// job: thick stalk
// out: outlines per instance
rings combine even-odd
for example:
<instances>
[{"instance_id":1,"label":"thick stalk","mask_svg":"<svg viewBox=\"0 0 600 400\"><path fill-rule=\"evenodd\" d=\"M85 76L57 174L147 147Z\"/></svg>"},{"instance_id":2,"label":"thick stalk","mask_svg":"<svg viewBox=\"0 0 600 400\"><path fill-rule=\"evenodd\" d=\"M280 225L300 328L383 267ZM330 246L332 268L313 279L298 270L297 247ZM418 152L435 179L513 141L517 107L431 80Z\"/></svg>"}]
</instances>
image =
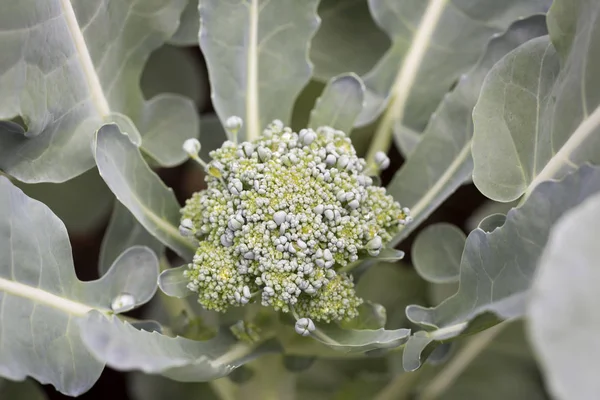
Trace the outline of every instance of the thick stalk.
<instances>
[{"instance_id":1,"label":"thick stalk","mask_svg":"<svg viewBox=\"0 0 600 400\"><path fill-rule=\"evenodd\" d=\"M240 392L244 393L243 400L294 400L296 388L296 375L288 371L283 364L283 360L281 355L268 355L260 358L251 364L255 375L248 383L242 386Z\"/></svg>"}]
</instances>

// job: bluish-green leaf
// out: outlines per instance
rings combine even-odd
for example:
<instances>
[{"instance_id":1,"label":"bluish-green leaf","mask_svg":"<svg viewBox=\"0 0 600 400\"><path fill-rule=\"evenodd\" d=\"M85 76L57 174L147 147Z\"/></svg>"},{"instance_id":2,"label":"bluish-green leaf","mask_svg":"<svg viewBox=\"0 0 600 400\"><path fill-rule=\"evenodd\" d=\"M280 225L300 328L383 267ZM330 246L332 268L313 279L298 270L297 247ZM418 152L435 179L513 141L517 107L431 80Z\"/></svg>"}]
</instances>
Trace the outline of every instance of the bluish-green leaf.
<instances>
[{"instance_id":1,"label":"bluish-green leaf","mask_svg":"<svg viewBox=\"0 0 600 400\"><path fill-rule=\"evenodd\" d=\"M191 258L195 250L194 243L182 236L178 229L180 216L178 203L172 190L165 185L146 163L137 147L132 144L128 137L120 131L116 124L105 125L98 131L95 145L96 161L100 174L117 198L153 236L185 258Z\"/></svg>"},{"instance_id":2,"label":"bluish-green leaf","mask_svg":"<svg viewBox=\"0 0 600 400\"><path fill-rule=\"evenodd\" d=\"M152 250L159 258L164 250L164 245L151 235L120 202L116 202L109 224L103 239L100 252L99 269L100 276L103 276L108 270L116 258L126 249L133 246L145 246Z\"/></svg>"},{"instance_id":3,"label":"bluish-green leaf","mask_svg":"<svg viewBox=\"0 0 600 400\"><path fill-rule=\"evenodd\" d=\"M200 0L200 45L207 62L212 91L213 104L222 122L232 115L240 116L245 121L240 136L252 140L258 136L271 120L278 119L289 125L293 105L298 94L310 79L312 67L308 60L309 43L319 24L317 13L318 0L248 0L232 2L217 0Z\"/></svg>"},{"instance_id":4,"label":"bluish-green leaf","mask_svg":"<svg viewBox=\"0 0 600 400\"><path fill-rule=\"evenodd\" d=\"M470 179L472 168L471 147L473 130L471 114L479 96L480 90L486 76L495 63L509 52L528 40L546 33L545 20L543 16L536 16L514 23L504 34L491 40L485 53L476 65L459 80L455 89L445 97L429 123L419 143L410 155L408 159L396 173L388 186L388 192L404 206L410 207L414 221L402 229L393 242L398 243L407 237L416 228L459 187Z\"/></svg>"},{"instance_id":5,"label":"bluish-green leaf","mask_svg":"<svg viewBox=\"0 0 600 400\"><path fill-rule=\"evenodd\" d=\"M180 17L180 21L177 30L168 41L169 44L180 46L193 46L198 45L199 28L200 26L199 21L198 0L188 0L187 4Z\"/></svg>"},{"instance_id":6,"label":"bluish-green leaf","mask_svg":"<svg viewBox=\"0 0 600 400\"><path fill-rule=\"evenodd\" d=\"M586 165L562 180L545 182L537 186L523 205L510 211L507 215L505 224L489 233L479 229L472 231L467 239L460 266L460 287L456 294L434 308L427 308L415 305L407 307L406 313L410 320L429 330L426 336L430 339L438 341L452 339L462 334L475 332L496 324L501 320L522 316L538 262L552 226L563 214L600 190L600 169Z\"/></svg>"},{"instance_id":7,"label":"bluish-green leaf","mask_svg":"<svg viewBox=\"0 0 600 400\"><path fill-rule=\"evenodd\" d=\"M530 192L538 183L551 179L559 179L585 162L600 163L600 98L596 95L600 90L600 82L595 72L600 66L600 34L596 22L600 14L600 3L586 0L556 0L548 16L549 37L532 40L509 54L490 71L473 114L475 128L472 148L474 164L473 181L484 195L498 201L510 201Z\"/></svg>"},{"instance_id":8,"label":"bluish-green leaf","mask_svg":"<svg viewBox=\"0 0 600 400\"><path fill-rule=\"evenodd\" d=\"M198 124L196 113L190 101L179 96L165 95L146 102L138 85L143 66L149 54L175 32L185 0L154 1L139 3L122 0L112 0L101 2L77 2L66 0L26 0L4 4L0 20L3 55L0 64L0 119L7 121L20 116L27 127L16 130L5 123L0 123L0 168L20 180L33 183L42 181L61 182L77 176L93 166L95 160L89 146L95 131L105 122L115 122L131 134L142 138L142 148L163 165L175 165L186 158L179 144L183 129L190 129ZM164 121L170 121L174 125L167 129ZM172 115L172 110L178 110L177 115Z\"/></svg>"},{"instance_id":9,"label":"bluish-green leaf","mask_svg":"<svg viewBox=\"0 0 600 400\"><path fill-rule=\"evenodd\" d=\"M70 244L64 224L44 205L27 197L4 177L0 177L0 285L0 306L3 311L0 317L1 335L3 349L0 353L0 376L13 380L24 380L28 375L43 383L53 384L59 391L69 395L78 395L89 389L100 375L104 365L92 356L80 340L77 320L93 309L103 314L112 314L111 306L115 297L127 295L130 301L129 308L141 305L148 301L156 291L156 281L158 274L158 264L156 256L147 248L135 247L128 250L119 257L105 276L96 281L82 282L78 280L74 270Z\"/></svg>"},{"instance_id":10,"label":"bluish-green leaf","mask_svg":"<svg viewBox=\"0 0 600 400\"><path fill-rule=\"evenodd\" d=\"M344 329L335 325L325 325L316 327L318 328L310 335L314 339L337 351L348 353L364 353L372 350L381 349L390 349L398 347L406 342L410 334L410 329L404 329L388 330L382 329L373 330L365 329Z\"/></svg>"},{"instance_id":11,"label":"bluish-green leaf","mask_svg":"<svg viewBox=\"0 0 600 400\"><path fill-rule=\"evenodd\" d=\"M192 99L197 110L204 110L209 100L208 79L206 67L196 53L187 48L182 48L167 44L159 48L151 54L143 70L140 84L145 97L150 98L166 92L178 94ZM194 133L188 129L187 133L188 137L193 137ZM196 20L199 18L196 4L195 8ZM197 43L198 32L196 29L195 35ZM181 132L180 139L185 133Z\"/></svg>"},{"instance_id":12,"label":"bluish-green leaf","mask_svg":"<svg viewBox=\"0 0 600 400\"><path fill-rule=\"evenodd\" d=\"M385 327L387 319L387 313L385 307L379 304L370 301L366 301L358 307L359 315L350 321L344 321L339 325L346 329L364 329L377 330Z\"/></svg>"},{"instance_id":13,"label":"bluish-green leaf","mask_svg":"<svg viewBox=\"0 0 600 400\"><path fill-rule=\"evenodd\" d=\"M186 297L194 293L188 287L189 279L184 276L184 272L189 268L187 264L179 267L167 269L160 274L158 281L159 288L168 296L182 298Z\"/></svg>"},{"instance_id":14,"label":"bluish-green leaf","mask_svg":"<svg viewBox=\"0 0 600 400\"><path fill-rule=\"evenodd\" d=\"M415 241L412 248L412 258L415 269L424 279L434 283L446 283L458 281L461 257L466 238L465 234L459 229L451 224L443 223L430 225L421 232Z\"/></svg>"},{"instance_id":15,"label":"bluish-green leaf","mask_svg":"<svg viewBox=\"0 0 600 400\"><path fill-rule=\"evenodd\" d=\"M409 322L406 318L404 310L410 304L426 302L426 293L427 289L426 282L416 274L414 270L408 266L397 263L393 264L389 263L377 263L371 267L359 277L356 287L357 295L365 300L383 305L386 310L387 328L392 329L407 327Z\"/></svg>"},{"instance_id":16,"label":"bluish-green leaf","mask_svg":"<svg viewBox=\"0 0 600 400\"><path fill-rule=\"evenodd\" d=\"M101 226L107 219L114 201L114 197L98 173L97 169L94 168L74 178L60 184L50 183L25 184L17 181L13 183L24 191L26 195L47 205L62 221L66 226L70 234L90 234L92 230Z\"/></svg>"},{"instance_id":17,"label":"bluish-green leaf","mask_svg":"<svg viewBox=\"0 0 600 400\"><path fill-rule=\"evenodd\" d=\"M255 348L237 341L232 335L222 332L216 338L206 341L196 341L180 337L173 338L154 332L146 332L137 330L129 324L116 318L109 319L97 312L91 312L86 319L80 321L81 336L84 343L96 357L115 369L124 371L139 370L147 373L160 374L181 382L200 382L216 379L227 375L238 367L260 355L279 350L278 347L267 344Z\"/></svg>"},{"instance_id":18,"label":"bluish-green leaf","mask_svg":"<svg viewBox=\"0 0 600 400\"><path fill-rule=\"evenodd\" d=\"M321 22L318 30L311 42L310 51L310 59L314 65L314 78L326 81L336 76L350 71L360 75L369 71L383 55L390 46L389 37L378 27L370 14L367 0L320 0L318 11Z\"/></svg>"},{"instance_id":19,"label":"bluish-green leaf","mask_svg":"<svg viewBox=\"0 0 600 400\"><path fill-rule=\"evenodd\" d=\"M596 373L600 368L600 314L597 308L600 303L600 292L598 287L600 282L600 247L597 242L600 235L600 194L588 198L583 204L564 215L553 228L541 258L537 275L533 284L531 300L528 308L529 338L537 354L546 377L546 384L556 399L593 399L600 391L600 383Z\"/></svg>"},{"instance_id":20,"label":"bluish-green leaf","mask_svg":"<svg viewBox=\"0 0 600 400\"><path fill-rule=\"evenodd\" d=\"M500 2L496 0L440 0L418 1L370 0L369 4L372 15L378 24L391 38L392 46L373 69L363 76L366 87L366 104L356 124L362 126L372 121L387 107L388 111L382 121L385 137L391 140L391 131L394 125L407 127L417 132L421 132L432 114L457 79L473 65L482 55L489 40L495 35L505 30L517 19L545 11L550 4L549 0L507 0Z\"/></svg>"},{"instance_id":21,"label":"bluish-green leaf","mask_svg":"<svg viewBox=\"0 0 600 400\"><path fill-rule=\"evenodd\" d=\"M322 126L329 126L347 133L351 131L355 121L363 107L364 85L359 77L354 74L348 74L335 77L329 81L311 113L308 127L315 129Z\"/></svg>"}]
</instances>

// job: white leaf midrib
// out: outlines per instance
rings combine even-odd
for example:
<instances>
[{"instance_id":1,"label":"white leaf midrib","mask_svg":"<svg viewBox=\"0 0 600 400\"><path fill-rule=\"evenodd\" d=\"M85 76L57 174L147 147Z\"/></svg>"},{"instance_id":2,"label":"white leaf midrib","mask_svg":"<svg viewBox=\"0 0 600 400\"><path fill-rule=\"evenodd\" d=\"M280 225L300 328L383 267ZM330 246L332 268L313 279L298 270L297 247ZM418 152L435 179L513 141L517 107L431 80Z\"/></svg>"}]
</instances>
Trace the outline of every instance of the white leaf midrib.
<instances>
[{"instance_id":1,"label":"white leaf midrib","mask_svg":"<svg viewBox=\"0 0 600 400\"><path fill-rule=\"evenodd\" d=\"M29 300L35 303L47 306L75 316L83 316L92 310L97 310L105 314L108 310L102 310L85 304L61 297L36 287L29 286L22 283L9 280L4 278L0 278L0 292Z\"/></svg>"},{"instance_id":2,"label":"white leaf midrib","mask_svg":"<svg viewBox=\"0 0 600 400\"><path fill-rule=\"evenodd\" d=\"M550 160L530 184L523 199L527 198L539 183L556 178L556 174L566 165L575 165L570 159L571 154L575 152L586 140L592 134L593 134L600 125L600 106L598 106L590 116L581 123L565 143L559 150Z\"/></svg>"},{"instance_id":3,"label":"white leaf midrib","mask_svg":"<svg viewBox=\"0 0 600 400\"><path fill-rule=\"evenodd\" d=\"M103 90L84 37L78 22L77 18L70 0L59 0L68 29L71 34L76 51L79 58L81 67L84 73L88 86L90 96L101 118L107 117L111 111Z\"/></svg>"},{"instance_id":4,"label":"white leaf midrib","mask_svg":"<svg viewBox=\"0 0 600 400\"><path fill-rule=\"evenodd\" d=\"M258 138L260 131L259 108L258 81L258 16L259 12L258 5L259 0L251 0L249 7L249 36L246 91L246 119L247 129L246 140L251 141Z\"/></svg>"},{"instance_id":5,"label":"white leaf midrib","mask_svg":"<svg viewBox=\"0 0 600 400\"><path fill-rule=\"evenodd\" d=\"M402 122L406 108L409 96L415 83L420 67L430 46L434 33L448 3L448 0L430 0L425 10L418 28L413 37L413 40L411 44L392 85L390 92L389 102L366 158L369 163L373 161L376 152L383 149L387 150L392 139L392 133L393 126L396 121Z\"/></svg>"}]
</instances>

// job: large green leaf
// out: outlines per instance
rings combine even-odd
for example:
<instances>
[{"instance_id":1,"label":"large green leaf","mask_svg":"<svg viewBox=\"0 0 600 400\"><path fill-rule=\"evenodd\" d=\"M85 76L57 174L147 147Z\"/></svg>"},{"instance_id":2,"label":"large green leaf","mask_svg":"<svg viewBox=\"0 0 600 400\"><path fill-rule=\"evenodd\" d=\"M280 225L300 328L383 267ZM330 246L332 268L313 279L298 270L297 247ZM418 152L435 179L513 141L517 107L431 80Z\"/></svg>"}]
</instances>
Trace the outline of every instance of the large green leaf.
<instances>
[{"instance_id":1,"label":"large green leaf","mask_svg":"<svg viewBox=\"0 0 600 400\"><path fill-rule=\"evenodd\" d=\"M187 4L181 15L178 29L168 41L169 44L180 46L193 46L198 45L199 28L200 26L199 21L198 0L188 0Z\"/></svg>"},{"instance_id":2,"label":"large green leaf","mask_svg":"<svg viewBox=\"0 0 600 400\"><path fill-rule=\"evenodd\" d=\"M180 337L173 338L154 332L139 331L129 324L116 318L109 319L97 312L91 312L86 319L80 321L81 336L84 343L96 357L117 370L138 370L148 373L160 374L182 382L200 382L216 379L227 375L238 367L260 355L279 350L278 346L268 342L257 348L237 341L232 334L224 331L213 339L205 341L196 341Z\"/></svg>"},{"instance_id":3,"label":"large green leaf","mask_svg":"<svg viewBox=\"0 0 600 400\"><path fill-rule=\"evenodd\" d=\"M392 128L402 131L403 126L419 133L424 129L431 115L458 78L478 61L490 39L495 35L507 29L516 19L546 11L550 0L431 0L427 1L419 0L402 1L392 0L369 0L372 16L392 40L392 46L374 68L363 77L367 89L365 107L357 122L358 126L370 123L387 107L386 112L380 124L369 160L375 150L387 150L392 138Z\"/></svg>"},{"instance_id":4,"label":"large green leaf","mask_svg":"<svg viewBox=\"0 0 600 400\"><path fill-rule=\"evenodd\" d=\"M414 219L412 223L404 227L394 240L395 244L403 240L459 187L469 180L472 170L471 148L473 129L471 114L479 96L481 87L487 74L494 65L509 52L528 40L546 33L545 20L543 16L535 16L515 23L504 34L491 40L485 53L476 65L459 80L455 89L446 96L432 117L420 141L388 186L388 192L404 205L410 207Z\"/></svg>"},{"instance_id":5,"label":"large green leaf","mask_svg":"<svg viewBox=\"0 0 600 400\"><path fill-rule=\"evenodd\" d=\"M473 114L475 131L473 140L474 182L483 194L497 201L510 201L518 198L544 180L560 178L585 162L600 162L600 98L596 95L600 90L600 80L595 72L600 65L600 34L596 22L600 12L600 3L586 0L556 0L548 16L548 25L551 41L547 38L536 39L517 49L507 56L491 70Z\"/></svg>"},{"instance_id":6,"label":"large green leaf","mask_svg":"<svg viewBox=\"0 0 600 400\"><path fill-rule=\"evenodd\" d=\"M11 400L45 400L47 397L39 386L35 383L29 380L24 382L13 382L1 379L0 380L0 398Z\"/></svg>"},{"instance_id":7,"label":"large green leaf","mask_svg":"<svg viewBox=\"0 0 600 400\"><path fill-rule=\"evenodd\" d=\"M318 0L249 0L232 2L217 0L201 0L199 5L201 23L200 36L200 45L207 62L212 91L213 104L222 122L232 115L240 116L246 125L241 130L242 137L252 140L257 137L271 120L278 119L289 125L294 101L311 76L312 67L308 60L309 43L319 24L317 9Z\"/></svg>"},{"instance_id":8,"label":"large green leaf","mask_svg":"<svg viewBox=\"0 0 600 400\"><path fill-rule=\"evenodd\" d=\"M0 20L3 55L0 64L0 119L9 120L20 117L26 127L8 121L0 123L0 168L22 181L33 182L47 181L58 182L67 180L92 167L94 160L89 147L93 134L105 122L115 122L142 142L142 148L160 164L174 165L184 160L185 155L174 137L183 139L198 128L198 119L192 103L179 95L160 95L146 103L138 84L142 68L149 54L163 43L177 28L179 16L185 5L184 0L134 2L123 0L92 2L61 0L25 0L4 3ZM176 116L172 110L180 110Z\"/></svg>"},{"instance_id":9,"label":"large green leaf","mask_svg":"<svg viewBox=\"0 0 600 400\"><path fill-rule=\"evenodd\" d=\"M52 183L25 184L18 181L13 183L27 195L47 205L62 221L66 226L70 234L85 234L105 223L114 201L114 197L98 173L97 169L94 168L74 178L60 184Z\"/></svg>"},{"instance_id":10,"label":"large green leaf","mask_svg":"<svg viewBox=\"0 0 600 400\"><path fill-rule=\"evenodd\" d=\"M425 279L430 282L437 283L447 283L457 281L459 275L461 256L465 243L465 234L459 229L451 224L443 223L430 225L421 232L415 241L412 248L412 257L414 266L417 272Z\"/></svg>"},{"instance_id":11,"label":"large green leaf","mask_svg":"<svg viewBox=\"0 0 600 400\"><path fill-rule=\"evenodd\" d=\"M80 339L77 320L93 309L103 314L111 314L113 302L118 296L126 296L131 302L129 308L146 303L155 293L158 270L157 258L149 249L142 247L131 248L122 254L103 278L90 282L80 282L75 274L69 241L64 225L45 205L27 197L4 177L0 177L0 285L0 341L2 348L0 352L0 376L15 380L22 380L30 376L43 383L49 383L65 394L78 395L88 390L98 378L103 368L103 363L97 361L84 346Z\"/></svg>"},{"instance_id":12,"label":"large green leaf","mask_svg":"<svg viewBox=\"0 0 600 400\"><path fill-rule=\"evenodd\" d=\"M136 147L125 134L121 133L116 124L105 125L98 131L95 145L96 161L100 174L117 198L153 236L185 258L191 258L196 249L194 243L181 235L178 229L180 216L178 203L172 190L168 188L149 167Z\"/></svg>"},{"instance_id":13,"label":"large green leaf","mask_svg":"<svg viewBox=\"0 0 600 400\"><path fill-rule=\"evenodd\" d=\"M407 307L406 313L409 319L425 328L430 332L421 332L406 346L413 358L405 358L406 363L417 366L432 348L436 341L450 340L462 334L475 332L495 324L502 320L522 316L538 262L552 226L563 214L600 190L600 169L585 165L560 181L549 181L538 185L523 205L508 212L504 225L488 233L478 228L471 232L467 239L460 266L459 291L454 295L432 309L414 305Z\"/></svg>"},{"instance_id":14,"label":"large green leaf","mask_svg":"<svg viewBox=\"0 0 600 400\"><path fill-rule=\"evenodd\" d=\"M351 131L355 120L362 109L363 105L364 91L364 85L358 76L352 73L333 77L327 84L311 113L308 127L315 129L322 126L329 126L347 133Z\"/></svg>"},{"instance_id":15,"label":"large green leaf","mask_svg":"<svg viewBox=\"0 0 600 400\"><path fill-rule=\"evenodd\" d=\"M121 253L126 249L133 246L145 246L152 250L159 258L164 250L164 245L148 232L121 203L116 202L110 221L101 245L99 265L99 273L102 277Z\"/></svg>"},{"instance_id":16,"label":"large green leaf","mask_svg":"<svg viewBox=\"0 0 600 400\"><path fill-rule=\"evenodd\" d=\"M358 296L366 300L383 305L386 309L387 319L386 327L389 329L395 329L405 327L410 323L406 318L404 310L408 305L416 303L422 303L426 301L426 282L417 275L413 269L408 266L398 263L393 264L387 263L376 263L360 276L356 285L356 291Z\"/></svg>"},{"instance_id":17,"label":"large green leaf","mask_svg":"<svg viewBox=\"0 0 600 400\"><path fill-rule=\"evenodd\" d=\"M596 194L581 205L563 216L551 231L550 238L541 258L539 270L533 285L531 299L528 309L530 340L539 357L546 376L546 382L556 399L593 399L600 393L600 382L596 373L600 368L600 314L597 308L600 303L600 294L598 287L600 280L600 248L597 241L600 236L600 195Z\"/></svg>"},{"instance_id":18,"label":"large green leaf","mask_svg":"<svg viewBox=\"0 0 600 400\"><path fill-rule=\"evenodd\" d=\"M144 96L150 98L165 92L179 94L193 100L197 110L203 110L209 101L208 78L206 68L196 49L183 48L165 44L151 54L143 70L140 83ZM186 133L188 137L195 137L194 131L181 132L181 138ZM196 4L195 13L198 21L198 13ZM196 31L195 35L197 40L198 32Z\"/></svg>"},{"instance_id":19,"label":"large green leaf","mask_svg":"<svg viewBox=\"0 0 600 400\"><path fill-rule=\"evenodd\" d=\"M333 77L344 73L351 72L361 75L369 71L382 56L390 46L390 41L388 37L375 23L369 12L368 0L320 0L318 11L321 22L318 30L311 42L310 51L310 59L314 64L314 77L325 82Z\"/></svg>"}]
</instances>

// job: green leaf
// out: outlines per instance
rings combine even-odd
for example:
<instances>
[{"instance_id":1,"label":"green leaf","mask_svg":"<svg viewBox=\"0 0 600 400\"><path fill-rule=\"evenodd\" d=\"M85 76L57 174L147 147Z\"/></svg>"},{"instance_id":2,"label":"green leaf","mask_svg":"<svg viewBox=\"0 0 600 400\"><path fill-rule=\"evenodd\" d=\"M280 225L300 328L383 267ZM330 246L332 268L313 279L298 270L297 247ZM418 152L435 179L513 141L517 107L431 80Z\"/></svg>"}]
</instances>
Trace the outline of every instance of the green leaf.
<instances>
[{"instance_id":1,"label":"green leaf","mask_svg":"<svg viewBox=\"0 0 600 400\"><path fill-rule=\"evenodd\" d=\"M180 46L194 46L198 45L200 23L198 9L198 0L189 0L181 15L180 22L177 30L168 41L169 44Z\"/></svg>"},{"instance_id":2,"label":"green leaf","mask_svg":"<svg viewBox=\"0 0 600 400\"><path fill-rule=\"evenodd\" d=\"M349 71L362 75L370 70L390 46L390 41L388 37L375 23L370 15L367 0L322 0L319 4L318 13L321 19L321 23L317 32L311 42L310 51L310 59L314 65L314 72L313 77L322 81L326 81L336 76Z\"/></svg>"},{"instance_id":3,"label":"green leaf","mask_svg":"<svg viewBox=\"0 0 600 400\"><path fill-rule=\"evenodd\" d=\"M563 214L600 190L600 169L585 165L560 181L549 181L538 185L524 204L510 211L503 226L489 233L477 228L468 236L461 260L459 291L454 295L432 309L414 305L407 307L406 312L408 319L431 331L422 333L431 342L448 341L458 336L476 332L496 324L502 320L522 316L531 285L542 250L546 244L551 227ZM407 362L419 364L419 359L407 360Z\"/></svg>"},{"instance_id":4,"label":"green leaf","mask_svg":"<svg viewBox=\"0 0 600 400\"><path fill-rule=\"evenodd\" d=\"M446 96L433 116L419 143L388 185L388 192L404 206L408 206L414 219L412 223L403 228L392 242L396 244L406 238L415 229L460 186L469 180L472 170L471 148L473 131L471 114L479 96L480 90L486 76L495 63L508 53L529 39L546 34L545 20L543 16L536 16L514 23L506 33L491 40L485 53L476 65L460 79L453 91Z\"/></svg>"},{"instance_id":5,"label":"green leaf","mask_svg":"<svg viewBox=\"0 0 600 400\"><path fill-rule=\"evenodd\" d=\"M446 283L458 281L462 251L465 245L466 237L462 231L453 225L445 223L438 223L440 224L430 225L421 232L415 241L412 248L412 258L415 269L423 278L430 282L437 283Z\"/></svg>"},{"instance_id":6,"label":"green leaf","mask_svg":"<svg viewBox=\"0 0 600 400\"><path fill-rule=\"evenodd\" d=\"M345 329L367 329L374 330L382 328L385 326L387 319L386 309L382 305L368 301L366 301L358 307L359 316L350 321L344 321L339 325Z\"/></svg>"},{"instance_id":7,"label":"green leaf","mask_svg":"<svg viewBox=\"0 0 600 400\"><path fill-rule=\"evenodd\" d=\"M491 215L498 215L500 214L505 215L512 208L516 206L518 202L511 202L507 203L488 200L474 211L465 223L465 227L467 231L470 231L477 228L480 224L484 220Z\"/></svg>"},{"instance_id":8,"label":"green leaf","mask_svg":"<svg viewBox=\"0 0 600 400\"><path fill-rule=\"evenodd\" d=\"M106 273L116 258L126 249L133 246L144 246L150 248L159 259L164 250L164 246L155 238L141 225L137 221L133 215L120 202L116 202L113 211L108 227L101 244L99 266L99 275L102 276Z\"/></svg>"},{"instance_id":9,"label":"green leaf","mask_svg":"<svg viewBox=\"0 0 600 400\"><path fill-rule=\"evenodd\" d=\"M159 287L166 295L173 297L184 298L194 293L187 286L190 280L184 276L184 272L189 268L187 264L179 267L167 269L160 274L158 280Z\"/></svg>"},{"instance_id":10,"label":"green leaf","mask_svg":"<svg viewBox=\"0 0 600 400\"><path fill-rule=\"evenodd\" d=\"M322 126L329 126L347 133L351 131L355 121L363 106L364 85L359 77L352 73L351 74L341 75L331 79L326 86L323 92L317 101L314 108L311 113L308 127L315 129Z\"/></svg>"},{"instance_id":11,"label":"green leaf","mask_svg":"<svg viewBox=\"0 0 600 400\"><path fill-rule=\"evenodd\" d=\"M60 184L50 183L26 184L17 181L12 182L28 196L46 204L63 222L71 235L85 234L97 228L106 221L114 201L114 197L98 173L97 169L94 168L74 178Z\"/></svg>"},{"instance_id":12,"label":"green leaf","mask_svg":"<svg viewBox=\"0 0 600 400\"><path fill-rule=\"evenodd\" d=\"M271 120L278 119L289 125L294 101L311 76L312 68L307 58L309 43L319 24L319 19L316 12L318 0L276 0L250 0L232 3L219 0L201 0L199 9L201 22L200 45L207 62L212 91L213 104L222 122L232 115L240 116L245 122L240 135L247 140L256 139Z\"/></svg>"},{"instance_id":13,"label":"green leaf","mask_svg":"<svg viewBox=\"0 0 600 400\"><path fill-rule=\"evenodd\" d=\"M532 294L527 313L529 324L530 341L535 349L546 377L546 383L556 399L595 398L600 390L600 384L595 373L600 367L600 315L596 307L600 302L600 293L598 289L600 278L598 237L600 237L600 194L595 194L578 207L568 212L559 220L550 233L550 237L541 257L539 269L532 288Z\"/></svg>"},{"instance_id":14,"label":"green leaf","mask_svg":"<svg viewBox=\"0 0 600 400\"><path fill-rule=\"evenodd\" d=\"M507 0L500 2L496 0L435 0L423 1L369 0L371 12L378 24L391 38L392 46L374 68L362 77L366 87L366 104L357 121L358 127L370 123L387 109L378 128L373 148L366 160L370 162L375 151L388 149L392 136L394 125L400 135L403 126L420 133L425 127L431 115L458 78L478 61L492 37L504 31L517 19L546 11L550 0Z\"/></svg>"},{"instance_id":15,"label":"green leaf","mask_svg":"<svg viewBox=\"0 0 600 400\"><path fill-rule=\"evenodd\" d=\"M597 51L600 41L600 32L596 28L596 21L600 13L600 3L578 0L556 0L547 19L551 42L547 37L533 40L510 53L490 71L473 114L475 131L473 141L473 158L474 162L473 181L483 194L496 201L510 201L530 192L540 182L551 179L559 179L586 162L600 163L600 144L598 132L600 128L600 98L595 95L600 89L600 82L594 72L600 65L600 56Z\"/></svg>"},{"instance_id":16,"label":"green leaf","mask_svg":"<svg viewBox=\"0 0 600 400\"><path fill-rule=\"evenodd\" d=\"M144 304L155 294L158 265L156 256L146 247L132 247L119 257L105 276L96 281L82 282L78 280L74 270L70 244L64 225L45 205L27 197L4 177L0 178L0 291L0 301L3 312L0 321L3 350L0 354L0 376L13 380L22 380L30 376L43 383L50 383L63 393L73 396L83 393L91 387L100 375L103 365L90 354L81 341L76 321L92 310L105 314L112 313L111 304L116 297L125 294L131 295L132 307Z\"/></svg>"},{"instance_id":17,"label":"green leaf","mask_svg":"<svg viewBox=\"0 0 600 400\"><path fill-rule=\"evenodd\" d=\"M199 382L213 380L227 375L238 367L262 354L278 351L278 347L268 342L256 349L242 343L236 343L236 339L225 331L221 332L216 338L205 341L196 341L180 337L173 338L154 332L146 332L137 330L128 323L115 318L109 319L97 312L91 312L86 319L80 321L81 338L93 355L113 368L121 371L138 370L146 373L159 374L181 382Z\"/></svg>"},{"instance_id":18,"label":"green leaf","mask_svg":"<svg viewBox=\"0 0 600 400\"><path fill-rule=\"evenodd\" d=\"M426 282L417 275L413 269L401 264L378 263L371 267L359 277L356 287L356 291L358 296L364 299L381 305L385 308L387 316L387 322L386 327L390 329L395 329L407 326L409 321L406 318L404 310L408 305L416 303L421 303L426 301Z\"/></svg>"},{"instance_id":19,"label":"green leaf","mask_svg":"<svg viewBox=\"0 0 600 400\"><path fill-rule=\"evenodd\" d=\"M179 96L163 95L146 102L138 85L142 67L150 53L161 45L176 30L180 13L185 5L184 0L157 1L138 3L122 0L112 0L104 2L74 2L66 0L28 0L6 4L1 15L3 57L0 66L0 120L21 118L26 127L0 121L0 168L20 180L32 183L45 181L60 182L70 179L91 168L95 162L89 146L95 131L105 122L115 122L142 142L142 149L163 165L175 165L186 159L179 143L186 138L174 139L185 129L197 128L197 115L190 101ZM174 128L165 129L166 120L177 124ZM176 116L171 114L171 110L180 110Z\"/></svg>"},{"instance_id":20,"label":"green leaf","mask_svg":"<svg viewBox=\"0 0 600 400\"><path fill-rule=\"evenodd\" d=\"M382 328L377 330L361 329L344 329L333 324L318 326L316 330L311 333L311 337L318 341L335 350L346 353L364 353L372 350L381 349L389 349L396 348L405 343L410 335L410 329L405 329L387 330Z\"/></svg>"},{"instance_id":21,"label":"green leaf","mask_svg":"<svg viewBox=\"0 0 600 400\"><path fill-rule=\"evenodd\" d=\"M95 152L97 165L102 177L121 203L132 213L142 226L156 238L185 258L189 259L195 251L195 245L185 237L181 236L178 229L180 216L180 207L173 193L148 166L139 151L126 135L122 134L117 125L109 124L99 129L96 140Z\"/></svg>"},{"instance_id":22,"label":"green leaf","mask_svg":"<svg viewBox=\"0 0 600 400\"><path fill-rule=\"evenodd\" d=\"M1 379L0 380L0 398L11 400L44 400L47 398L40 386L31 380L27 380L23 382L13 382Z\"/></svg>"},{"instance_id":23,"label":"green leaf","mask_svg":"<svg viewBox=\"0 0 600 400\"><path fill-rule=\"evenodd\" d=\"M151 54L143 70L140 84L145 97L150 98L166 92L178 94L191 99L197 110L204 110L209 100L208 79L206 68L201 59L192 49L177 47L173 45L165 44ZM189 137L194 136L193 132L187 131ZM198 19L197 4L195 11L197 21ZM198 30L195 34L197 43Z\"/></svg>"}]
</instances>

